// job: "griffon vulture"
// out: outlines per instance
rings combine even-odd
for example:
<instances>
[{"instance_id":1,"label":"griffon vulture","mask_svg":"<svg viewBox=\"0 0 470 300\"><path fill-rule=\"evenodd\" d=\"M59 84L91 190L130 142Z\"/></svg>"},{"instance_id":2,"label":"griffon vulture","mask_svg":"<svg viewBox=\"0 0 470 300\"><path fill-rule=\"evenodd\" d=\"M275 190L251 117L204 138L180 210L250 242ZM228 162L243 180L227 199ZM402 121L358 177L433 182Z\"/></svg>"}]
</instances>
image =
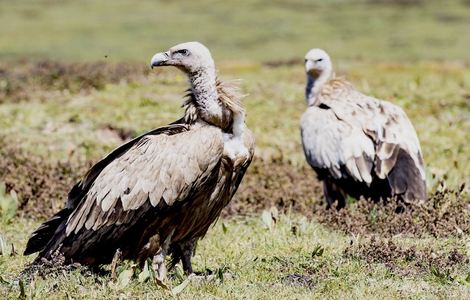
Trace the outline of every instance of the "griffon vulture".
<instances>
[{"instance_id":1,"label":"griffon vulture","mask_svg":"<svg viewBox=\"0 0 470 300\"><path fill-rule=\"evenodd\" d=\"M321 49L312 49L305 55L305 68L307 76L307 82L305 94L308 107L300 121L302 143L306 159L323 183L324 194L329 208L336 200L338 209L344 207L348 195L358 199L362 197L376 201L394 196L403 201L426 200L425 170L418 137L409 119L401 108L389 102L373 98L360 93L347 81L334 75L329 55Z\"/></svg>"},{"instance_id":2,"label":"griffon vulture","mask_svg":"<svg viewBox=\"0 0 470 300\"><path fill-rule=\"evenodd\" d=\"M191 256L198 240L204 236L209 228L218 218L222 209L227 205L235 193L253 157L254 151L254 138L245 125L245 116L236 87L217 80L214 62L208 49L198 41L178 44L165 52L155 54L151 60L151 67L175 66L187 74L190 86L186 100L184 117L168 125L148 132L119 147L93 166L71 190L65 207L33 232L27 244L24 255L40 252L33 265L60 255L68 263L78 263L86 265L97 265L110 263L119 248L123 259L132 259L142 264L148 258L152 258L157 280L161 283L166 277L165 256L172 255L173 264L181 260L186 273L192 273Z\"/></svg>"}]
</instances>

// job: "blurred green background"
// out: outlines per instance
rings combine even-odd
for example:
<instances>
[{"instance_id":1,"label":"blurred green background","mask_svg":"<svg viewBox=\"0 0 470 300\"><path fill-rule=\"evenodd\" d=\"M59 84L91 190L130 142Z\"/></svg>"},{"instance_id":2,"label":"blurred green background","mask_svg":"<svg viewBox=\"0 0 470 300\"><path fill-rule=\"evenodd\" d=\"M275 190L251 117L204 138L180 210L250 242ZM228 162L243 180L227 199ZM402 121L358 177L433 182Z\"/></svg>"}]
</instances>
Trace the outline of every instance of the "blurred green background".
<instances>
[{"instance_id":1,"label":"blurred green background","mask_svg":"<svg viewBox=\"0 0 470 300\"><path fill-rule=\"evenodd\" d=\"M328 1L312 0L271 1L265 0L229 1L202 0L198 1L128 1L124 0L100 1L21 0L21 1L0 1L0 60L51 58L55 60L80 60L147 61L156 50L165 49L181 41L197 40L207 44L213 52L216 59L243 61L274 61L302 57L310 47L323 47L335 57L345 59L381 61L452 60L470 60L470 0L433 1L413 0L369 0L355 1L333 0Z\"/></svg>"}]
</instances>

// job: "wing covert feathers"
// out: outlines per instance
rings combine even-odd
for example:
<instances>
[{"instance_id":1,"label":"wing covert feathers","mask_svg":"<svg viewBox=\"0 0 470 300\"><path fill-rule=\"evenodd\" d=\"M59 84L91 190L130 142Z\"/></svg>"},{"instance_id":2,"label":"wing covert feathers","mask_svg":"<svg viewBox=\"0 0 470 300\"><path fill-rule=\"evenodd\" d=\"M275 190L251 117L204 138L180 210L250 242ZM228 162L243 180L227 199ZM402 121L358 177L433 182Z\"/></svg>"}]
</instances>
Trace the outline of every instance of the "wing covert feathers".
<instances>
[{"instance_id":1,"label":"wing covert feathers","mask_svg":"<svg viewBox=\"0 0 470 300\"><path fill-rule=\"evenodd\" d=\"M188 197L191 190L202 184L204 180L219 161L223 151L223 141L221 131L213 127L205 126L173 135L160 134L144 137L124 154L107 165L96 178L81 204L73 213L67 222L66 232L67 236L72 232L76 233L83 228L96 230L105 225L124 221L128 211L137 210L147 201L154 207L163 201L169 206Z\"/></svg>"}]
</instances>

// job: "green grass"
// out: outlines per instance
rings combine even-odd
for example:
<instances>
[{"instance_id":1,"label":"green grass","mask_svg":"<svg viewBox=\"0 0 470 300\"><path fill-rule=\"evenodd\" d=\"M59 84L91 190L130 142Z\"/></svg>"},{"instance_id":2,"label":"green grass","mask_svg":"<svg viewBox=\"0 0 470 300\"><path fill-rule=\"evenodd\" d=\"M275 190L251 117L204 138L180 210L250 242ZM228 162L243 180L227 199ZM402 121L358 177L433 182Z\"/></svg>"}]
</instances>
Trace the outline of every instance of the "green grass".
<instances>
[{"instance_id":1,"label":"green grass","mask_svg":"<svg viewBox=\"0 0 470 300\"><path fill-rule=\"evenodd\" d=\"M444 281L438 275L434 275L430 269L417 275L402 276L391 271L382 263L369 263L361 259L347 258L343 253L351 241L360 242L360 238L348 237L298 216L282 216L270 231L259 217L237 218L220 222L212 229L207 237L200 244L194 259L196 270L225 270L223 283L219 278L213 281L201 280L193 280L179 295L184 298L264 299L358 298L400 298L404 296L411 298L426 298L431 295L436 298L464 298L470 289L464 278L470 270L468 266L461 266L451 271L452 280ZM33 284L26 284L26 294L53 299L67 297L77 298L110 299L121 297L141 298L170 297L171 293L159 289L151 282L140 283L136 277L125 287L119 287L120 281L114 282L107 276L84 274L79 271L73 271L45 279L37 278ZM424 249L432 243L437 254L456 245L462 248L462 241L454 238L444 239L437 242L433 240L404 240L398 237L393 239L397 244L405 246L412 244ZM22 270L22 265L29 260L19 256L12 257L0 257L0 274L15 274ZM31 229L31 222L22 220L6 236L20 248L25 242L23 231ZM15 298L20 292L19 288L8 275L1 275L5 280L12 281L12 285L0 284L0 295ZM311 280L311 287L290 284L285 277L297 274L305 276ZM318 245L323 249L323 253L311 256ZM181 283L181 279L174 277L171 282L175 286ZM294 224L299 228L297 235L292 234L291 229ZM128 264L122 268L130 269ZM406 263L402 268L407 269Z\"/></svg>"},{"instance_id":2,"label":"green grass","mask_svg":"<svg viewBox=\"0 0 470 300\"><path fill-rule=\"evenodd\" d=\"M22 60L97 61L107 55L109 60L147 63L153 53L185 40L200 40L210 46L223 79L242 79L248 124L257 138L256 157L281 158L292 163L292 169L306 164L301 150L298 126L300 116L305 109L303 92L305 81L302 64L268 67L263 62L285 62L293 58L300 60L308 49L317 46L330 51L338 73L345 75L364 93L392 101L404 108L418 132L425 160L429 193L436 191L440 179L453 189L470 181L470 153L467 148L470 137L470 37L467 32L470 9L466 1L448 1L445 6L437 1L423 1L416 5L369 4L376 1L293 1L289 2L252 0L236 6L232 3L209 1L142 1L137 5L129 1L48 1L0 2L0 59L9 61L8 67L22 66ZM381 241L386 239L375 234L360 236L345 233L286 209L272 229L267 228L259 211L242 216L221 219L201 242L194 260L195 270L225 270L224 280L194 280L177 296L183 299L227 298L231 299L392 298L465 298L470 292L470 266L461 262L448 266L433 265L432 255L443 260L455 249L470 258L470 238L458 234L445 238L398 235L390 239L404 250L414 247L431 265L420 266L421 261L401 259L390 263L385 257L375 261L360 251L360 245L370 246L372 236ZM108 127L120 128L141 133L177 119L183 113L180 107L186 84L186 78L177 70L163 69L138 80L106 85L103 89L83 91L36 90L27 102L6 101L0 105L0 136L7 142L46 162L73 160L95 161L123 142ZM140 283L135 277L127 286L121 288L107 275L92 274L75 270L24 283L25 297L36 299L89 298L100 299L173 297L151 282ZM0 298L15 299L21 294L16 276L33 257L9 256L11 242L21 254L29 235L44 219L29 216L19 209L16 218L0 223L0 236L4 241L6 255L0 255ZM177 271L171 273L173 287L184 281ZM307 281L297 285L290 281L296 276ZM1 194L0 201L6 205L11 196ZM118 270L130 270L130 262L124 262ZM467 187L462 200L470 203ZM355 255L344 255L347 249ZM312 191L311 197L320 197Z\"/></svg>"},{"instance_id":3,"label":"green grass","mask_svg":"<svg viewBox=\"0 0 470 300\"><path fill-rule=\"evenodd\" d=\"M152 54L159 50L182 41L199 40L210 46L217 59L253 61L278 60L301 57L310 48L315 46L327 48L335 57L371 60L406 60L410 61L432 59L468 60L470 41L468 31L469 5L461 0L446 1L444 6L440 0L418 1L419 5L388 5L370 4L378 1L307 0L283 1L251 0L237 4L228 2L207 0L199 1L139 1L138 5L131 1L76 1L26 0L21 1L2 1L0 8L0 58L5 59L24 57L36 59L42 57L65 60L100 60L106 56L112 60L129 60L147 63Z\"/></svg>"}]
</instances>

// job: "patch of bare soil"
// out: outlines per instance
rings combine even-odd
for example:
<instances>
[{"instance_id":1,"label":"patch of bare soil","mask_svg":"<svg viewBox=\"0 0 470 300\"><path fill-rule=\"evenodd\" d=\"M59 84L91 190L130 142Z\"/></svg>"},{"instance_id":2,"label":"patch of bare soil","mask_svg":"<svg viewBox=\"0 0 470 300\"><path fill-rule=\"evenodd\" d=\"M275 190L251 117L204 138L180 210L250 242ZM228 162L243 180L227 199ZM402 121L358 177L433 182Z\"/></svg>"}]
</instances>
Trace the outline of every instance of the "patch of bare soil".
<instances>
[{"instance_id":1,"label":"patch of bare soil","mask_svg":"<svg viewBox=\"0 0 470 300\"><path fill-rule=\"evenodd\" d=\"M284 285L299 286L313 289L322 280L331 276L331 269L332 267L328 259L321 257L323 252L319 253L314 253L310 256L297 256L293 255L289 256L272 256L259 259L255 258L256 264L258 264L268 272L272 272L280 275L277 283Z\"/></svg>"},{"instance_id":2,"label":"patch of bare soil","mask_svg":"<svg viewBox=\"0 0 470 300\"><path fill-rule=\"evenodd\" d=\"M295 58L291 58L287 59L273 60L264 62L264 65L271 68L277 68L287 66L293 66L297 65L298 66L302 66L303 62L301 59Z\"/></svg>"},{"instance_id":3,"label":"patch of bare soil","mask_svg":"<svg viewBox=\"0 0 470 300\"><path fill-rule=\"evenodd\" d=\"M0 103L25 101L34 98L38 98L47 97L47 91L62 91L66 90L73 93L95 89L102 89L107 83L117 83L122 80L131 81L136 81L149 73L149 69L146 65L127 63L108 63L104 62L84 63L64 63L46 60L37 62L21 62L5 64L0 64Z\"/></svg>"},{"instance_id":4,"label":"patch of bare soil","mask_svg":"<svg viewBox=\"0 0 470 300\"><path fill-rule=\"evenodd\" d=\"M319 222L348 233L359 234L376 234L389 237L400 234L419 236L430 235L436 237L443 237L457 235L466 235L470 234L470 204L463 195L463 186L458 190L453 190L444 188L432 194L424 204L411 203L406 205L401 204L391 200L387 203L373 203L365 200L361 200L339 211L332 209L328 210L322 205L317 204L314 208L314 213Z\"/></svg>"},{"instance_id":5,"label":"patch of bare soil","mask_svg":"<svg viewBox=\"0 0 470 300\"><path fill-rule=\"evenodd\" d=\"M60 161L51 161L35 156L28 154L16 146L0 143L0 181L5 182L8 191L15 190L20 201L20 210L22 214L27 216L42 217L50 216L61 208L65 203L69 189L75 184L90 166L90 163L72 160L64 162Z\"/></svg>"},{"instance_id":6,"label":"patch of bare soil","mask_svg":"<svg viewBox=\"0 0 470 300\"><path fill-rule=\"evenodd\" d=\"M322 186L316 179L313 171L307 166L295 167L291 163L275 159L267 160L259 158L255 158L247 172L237 193L228 208L224 211L225 215L245 214L259 211L275 206L281 211L295 211L316 219L321 223L342 231L355 234L378 234L384 236L391 236L402 234L417 236L429 235L440 237L470 234L470 204L464 194L463 186L457 190L448 189L444 187L430 196L427 202L423 204L412 203L404 205L391 200L387 203L374 203L363 200L350 204L344 209L338 211L334 209L326 209L323 197Z\"/></svg>"},{"instance_id":7,"label":"patch of bare soil","mask_svg":"<svg viewBox=\"0 0 470 300\"><path fill-rule=\"evenodd\" d=\"M105 124L102 130L109 133L110 135L114 135L121 142L125 142L130 140L137 136L137 132L135 130L131 129L118 127L113 125L114 124Z\"/></svg>"},{"instance_id":8,"label":"patch of bare soil","mask_svg":"<svg viewBox=\"0 0 470 300\"><path fill-rule=\"evenodd\" d=\"M312 289L315 285L315 283L314 279L310 276L297 273L293 273L285 276L281 278L281 282L288 285L296 286L307 287Z\"/></svg>"},{"instance_id":9,"label":"patch of bare soil","mask_svg":"<svg viewBox=\"0 0 470 300\"><path fill-rule=\"evenodd\" d=\"M297 167L281 159L264 159L255 157L244 178L234 198L229 205L224 211L225 215L245 214L260 211L274 206L284 212L290 210L301 212L310 217L313 212L314 199L321 197L322 193L321 185L315 178L313 171L308 166Z\"/></svg>"},{"instance_id":10,"label":"patch of bare soil","mask_svg":"<svg viewBox=\"0 0 470 300\"><path fill-rule=\"evenodd\" d=\"M409 275L415 275L427 273L431 273L437 276L446 274L450 276L454 270L470 263L470 258L461 250L455 248L449 251L437 251L431 248L420 250L413 246L406 248L397 244L390 239L382 240L373 237L357 245L352 245L344 250L343 257L365 260L369 263L382 263L393 273L404 276Z\"/></svg>"}]
</instances>

